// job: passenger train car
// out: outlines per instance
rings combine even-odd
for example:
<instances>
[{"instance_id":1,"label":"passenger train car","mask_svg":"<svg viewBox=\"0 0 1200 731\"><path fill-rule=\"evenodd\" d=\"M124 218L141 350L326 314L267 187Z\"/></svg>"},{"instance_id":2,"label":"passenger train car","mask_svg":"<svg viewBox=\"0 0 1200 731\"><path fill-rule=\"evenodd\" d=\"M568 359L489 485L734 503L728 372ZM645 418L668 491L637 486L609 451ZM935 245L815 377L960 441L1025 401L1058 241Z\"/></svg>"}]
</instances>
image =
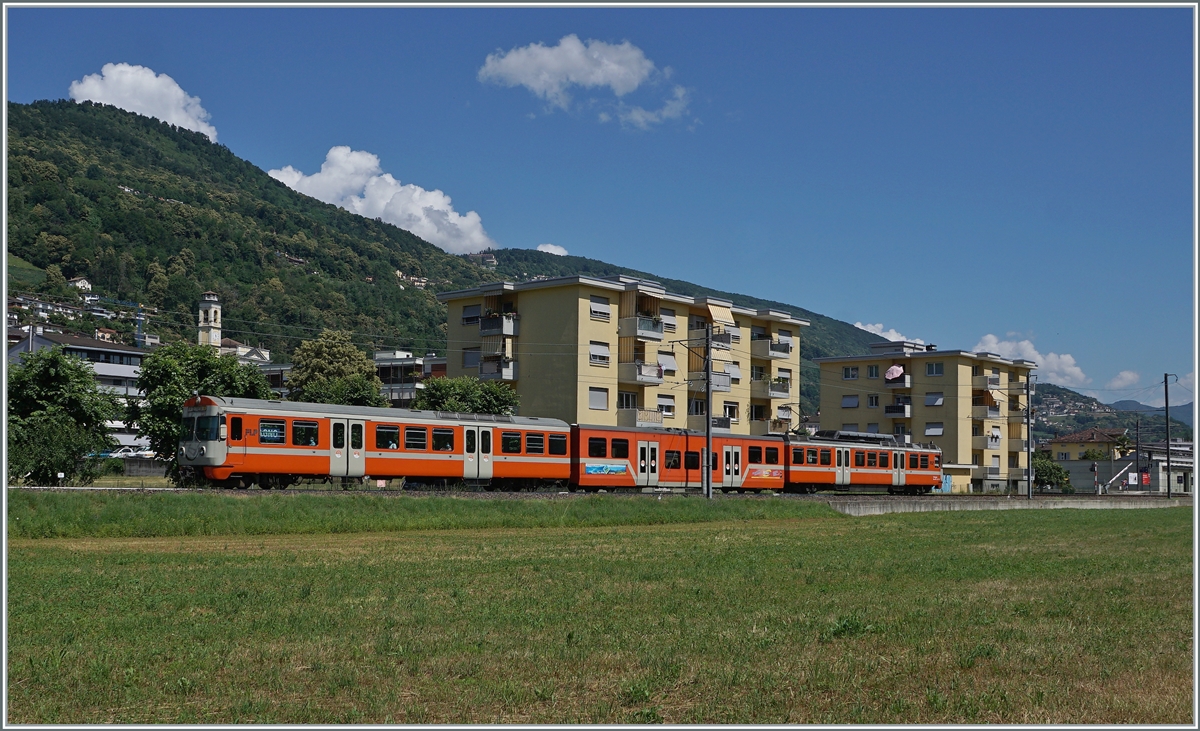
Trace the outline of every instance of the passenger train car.
<instances>
[{"instance_id":1,"label":"passenger train car","mask_svg":"<svg viewBox=\"0 0 1200 731\"><path fill-rule=\"evenodd\" d=\"M469 414L196 396L186 402L178 458L182 468L202 471L207 481L226 487L284 488L306 478L406 479L419 483L462 481L506 490L555 485L577 489L700 488L704 434L678 429L570 425L557 419ZM819 431L815 436L713 434L713 486L722 490L812 492L821 489L927 493L941 482L940 450L934 445L904 445L889 435Z\"/></svg>"}]
</instances>

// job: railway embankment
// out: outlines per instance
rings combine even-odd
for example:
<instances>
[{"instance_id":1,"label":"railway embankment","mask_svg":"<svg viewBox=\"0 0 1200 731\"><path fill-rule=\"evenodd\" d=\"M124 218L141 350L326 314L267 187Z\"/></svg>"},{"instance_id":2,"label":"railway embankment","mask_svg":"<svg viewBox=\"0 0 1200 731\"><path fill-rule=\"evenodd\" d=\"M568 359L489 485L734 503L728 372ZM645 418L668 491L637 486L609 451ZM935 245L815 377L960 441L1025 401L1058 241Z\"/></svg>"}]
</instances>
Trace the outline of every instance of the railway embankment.
<instances>
[{"instance_id":1,"label":"railway embankment","mask_svg":"<svg viewBox=\"0 0 1200 731\"><path fill-rule=\"evenodd\" d=\"M1066 498L1036 497L1032 500L1021 497L1006 497L984 498L959 497L933 498L924 496L909 498L898 497L878 498L840 498L828 500L830 507L839 512L856 517L909 512L1050 509L1135 509L1181 507L1190 507L1194 504L1191 496L1169 499L1157 496L1131 497L1120 496L1102 497L1085 496Z\"/></svg>"}]
</instances>

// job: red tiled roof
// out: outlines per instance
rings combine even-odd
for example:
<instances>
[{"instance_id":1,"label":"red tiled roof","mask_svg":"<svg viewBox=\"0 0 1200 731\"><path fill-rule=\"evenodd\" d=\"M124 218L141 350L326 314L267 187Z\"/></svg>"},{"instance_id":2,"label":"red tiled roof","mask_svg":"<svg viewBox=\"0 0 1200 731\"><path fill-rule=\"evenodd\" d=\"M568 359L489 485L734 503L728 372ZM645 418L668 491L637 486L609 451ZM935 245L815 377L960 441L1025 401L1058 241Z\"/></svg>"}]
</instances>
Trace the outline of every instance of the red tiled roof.
<instances>
[{"instance_id":1,"label":"red tiled roof","mask_svg":"<svg viewBox=\"0 0 1200 731\"><path fill-rule=\"evenodd\" d=\"M1118 437L1123 435L1128 431L1125 429L1113 429L1091 428L1075 433L1054 438L1050 441L1056 443L1115 443Z\"/></svg>"}]
</instances>

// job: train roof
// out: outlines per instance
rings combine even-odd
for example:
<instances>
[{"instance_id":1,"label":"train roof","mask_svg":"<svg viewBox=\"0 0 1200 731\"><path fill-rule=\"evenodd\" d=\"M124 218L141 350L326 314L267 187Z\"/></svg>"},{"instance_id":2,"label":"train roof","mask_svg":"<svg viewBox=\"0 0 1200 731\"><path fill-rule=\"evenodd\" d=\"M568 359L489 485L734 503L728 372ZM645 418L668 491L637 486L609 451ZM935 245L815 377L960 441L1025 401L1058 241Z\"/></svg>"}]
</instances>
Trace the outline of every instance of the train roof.
<instances>
[{"instance_id":1,"label":"train roof","mask_svg":"<svg viewBox=\"0 0 1200 731\"><path fill-rule=\"evenodd\" d=\"M265 411L279 411L293 413L336 415L391 420L406 418L434 421L443 420L497 424L559 428L567 429L570 425L561 420L549 418L478 414L382 407L367 407L256 399L200 396L226 408Z\"/></svg>"},{"instance_id":2,"label":"train roof","mask_svg":"<svg viewBox=\"0 0 1200 731\"><path fill-rule=\"evenodd\" d=\"M792 440L801 441L824 442L847 442L868 443L891 448L912 448L941 451L939 447L935 444L912 443L902 442L893 435L873 432L863 432L839 430L821 430L810 436L803 434L792 436Z\"/></svg>"}]
</instances>

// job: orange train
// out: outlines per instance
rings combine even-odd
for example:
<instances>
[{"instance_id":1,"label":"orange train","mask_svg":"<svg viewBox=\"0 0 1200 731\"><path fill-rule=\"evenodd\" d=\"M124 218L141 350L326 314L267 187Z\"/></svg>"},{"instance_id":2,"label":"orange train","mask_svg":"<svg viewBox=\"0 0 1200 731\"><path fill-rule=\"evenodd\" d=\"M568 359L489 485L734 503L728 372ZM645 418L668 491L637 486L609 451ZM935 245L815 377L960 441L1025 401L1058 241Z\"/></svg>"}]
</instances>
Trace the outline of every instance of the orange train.
<instances>
[{"instance_id":1,"label":"orange train","mask_svg":"<svg viewBox=\"0 0 1200 731\"><path fill-rule=\"evenodd\" d=\"M554 485L576 489L701 488L701 459L706 439L702 433L678 429L570 425L560 420L534 417L501 416L196 396L186 402L178 457L181 467L202 471L209 482L226 487L284 488L305 478L405 479L417 483L462 481L502 489L520 489ZM941 485L941 451L934 445L907 445L888 435L847 432L819 432L815 435L713 435L713 486L722 490L808 492L819 490L885 490L890 492L925 493Z\"/></svg>"}]
</instances>

